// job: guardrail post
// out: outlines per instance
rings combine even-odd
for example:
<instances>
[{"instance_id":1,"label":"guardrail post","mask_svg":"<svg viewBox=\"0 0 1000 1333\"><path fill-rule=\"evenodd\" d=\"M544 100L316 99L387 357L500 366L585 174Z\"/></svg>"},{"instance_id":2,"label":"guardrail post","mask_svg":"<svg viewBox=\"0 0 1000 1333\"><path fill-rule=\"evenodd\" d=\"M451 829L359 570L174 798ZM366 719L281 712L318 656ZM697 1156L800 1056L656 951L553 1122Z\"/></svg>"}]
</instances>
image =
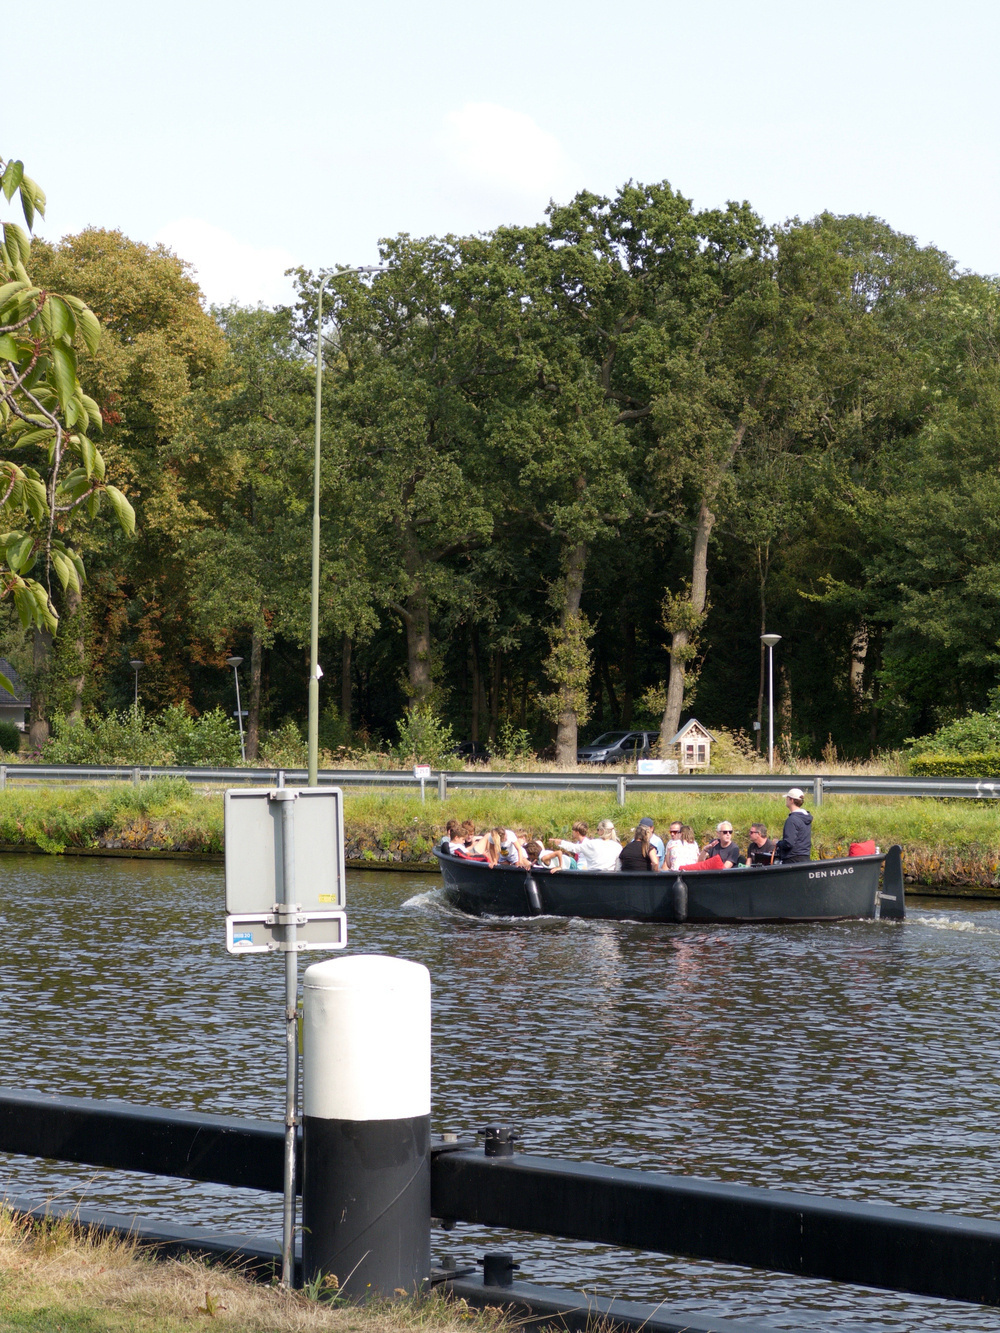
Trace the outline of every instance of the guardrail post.
<instances>
[{"instance_id":1,"label":"guardrail post","mask_svg":"<svg viewBox=\"0 0 1000 1333\"><path fill-rule=\"evenodd\" d=\"M7 770L7 766L4 764L0 766L0 790L4 790L6 786Z\"/></svg>"},{"instance_id":2,"label":"guardrail post","mask_svg":"<svg viewBox=\"0 0 1000 1333\"><path fill-rule=\"evenodd\" d=\"M626 802L626 778L624 774L620 774L617 778L617 801L619 805L623 807Z\"/></svg>"},{"instance_id":3,"label":"guardrail post","mask_svg":"<svg viewBox=\"0 0 1000 1333\"><path fill-rule=\"evenodd\" d=\"M422 964L379 955L355 955L314 964L304 973L304 1086L302 1215L304 1283L313 1283L321 1275L336 1275L340 1294L352 1299L419 1292L430 1277L430 1064L431 1050L430 973Z\"/></svg>"},{"instance_id":4,"label":"guardrail post","mask_svg":"<svg viewBox=\"0 0 1000 1333\"><path fill-rule=\"evenodd\" d=\"M136 786L140 785L140 768L136 765L132 770L132 783Z\"/></svg>"},{"instance_id":5,"label":"guardrail post","mask_svg":"<svg viewBox=\"0 0 1000 1333\"><path fill-rule=\"evenodd\" d=\"M824 780L820 775L814 778L814 805L818 807L823 803L824 793Z\"/></svg>"},{"instance_id":6,"label":"guardrail post","mask_svg":"<svg viewBox=\"0 0 1000 1333\"><path fill-rule=\"evenodd\" d=\"M279 769L277 776L277 788L282 790L285 786L285 770Z\"/></svg>"},{"instance_id":7,"label":"guardrail post","mask_svg":"<svg viewBox=\"0 0 1000 1333\"><path fill-rule=\"evenodd\" d=\"M442 801L446 800L447 796L447 773L441 770L438 775L438 798Z\"/></svg>"}]
</instances>

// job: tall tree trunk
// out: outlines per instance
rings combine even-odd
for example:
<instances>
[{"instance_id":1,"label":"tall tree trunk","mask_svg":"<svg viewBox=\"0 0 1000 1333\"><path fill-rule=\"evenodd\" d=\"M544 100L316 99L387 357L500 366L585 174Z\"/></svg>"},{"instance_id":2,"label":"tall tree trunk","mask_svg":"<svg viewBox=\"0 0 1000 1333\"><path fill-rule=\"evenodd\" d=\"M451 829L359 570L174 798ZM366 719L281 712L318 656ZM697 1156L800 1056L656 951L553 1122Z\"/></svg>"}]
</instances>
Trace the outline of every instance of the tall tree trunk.
<instances>
[{"instance_id":1,"label":"tall tree trunk","mask_svg":"<svg viewBox=\"0 0 1000 1333\"><path fill-rule=\"evenodd\" d=\"M64 632L69 636L75 661L76 673L70 678L71 698L67 721L72 725L81 720L83 700L86 681L86 647L84 635L84 621L81 592L71 585L66 590L62 624Z\"/></svg>"},{"instance_id":2,"label":"tall tree trunk","mask_svg":"<svg viewBox=\"0 0 1000 1333\"><path fill-rule=\"evenodd\" d=\"M850 657L850 685L852 706L858 710L862 707L864 696L864 685L865 667L869 644L869 634L867 626L861 625L852 637Z\"/></svg>"},{"instance_id":3,"label":"tall tree trunk","mask_svg":"<svg viewBox=\"0 0 1000 1333\"><path fill-rule=\"evenodd\" d=\"M352 641L349 635L344 634L342 645L341 680L341 699L340 708L342 721L349 734L351 730L353 705L352 694Z\"/></svg>"},{"instance_id":4,"label":"tall tree trunk","mask_svg":"<svg viewBox=\"0 0 1000 1333\"><path fill-rule=\"evenodd\" d=\"M766 587L770 565L771 544L769 540L756 546L755 551L758 566L759 590L760 636L766 633ZM762 726L766 683L766 646L761 638L759 645L759 681L755 737L756 746L758 753L762 752L763 738Z\"/></svg>"},{"instance_id":5,"label":"tall tree trunk","mask_svg":"<svg viewBox=\"0 0 1000 1333\"><path fill-rule=\"evenodd\" d=\"M410 589L403 605L397 604L393 607L403 621L406 634L409 694L410 706L424 705L429 701L432 688L432 669L429 601L423 577L425 565L413 530L408 524L403 530L404 562Z\"/></svg>"},{"instance_id":6,"label":"tall tree trunk","mask_svg":"<svg viewBox=\"0 0 1000 1333\"><path fill-rule=\"evenodd\" d=\"M879 710L880 688L879 672L881 661L881 635L876 628L869 636L869 649L866 659L866 666L869 677L871 694L869 740L872 757L877 752L879 725Z\"/></svg>"},{"instance_id":7,"label":"tall tree trunk","mask_svg":"<svg viewBox=\"0 0 1000 1333\"><path fill-rule=\"evenodd\" d=\"M635 660L636 628L634 619L627 614L624 619L623 630L622 661L623 685L623 697L621 715L621 725L625 728L631 728L635 693Z\"/></svg>"},{"instance_id":8,"label":"tall tree trunk","mask_svg":"<svg viewBox=\"0 0 1000 1333\"><path fill-rule=\"evenodd\" d=\"M714 503L724 476L731 467L746 434L747 424L741 421L735 429L726 454L715 473L707 481L700 503L696 527L692 563L692 580L686 608L688 620L698 623L703 615L707 597L707 561L709 540L716 518L711 507ZM683 624L672 629L670 664L666 702L660 729L660 751L665 757L668 744L679 728L683 701L686 667L690 654L688 650L693 636L690 628Z\"/></svg>"},{"instance_id":9,"label":"tall tree trunk","mask_svg":"<svg viewBox=\"0 0 1000 1333\"><path fill-rule=\"evenodd\" d=\"M40 749L49 738L50 731L47 713L47 689L51 663L52 634L47 630L36 627L33 632L33 681L31 695L29 738L32 748Z\"/></svg>"},{"instance_id":10,"label":"tall tree trunk","mask_svg":"<svg viewBox=\"0 0 1000 1333\"><path fill-rule=\"evenodd\" d=\"M492 663L490 693L490 721L488 739L490 745L495 744L498 732L500 703L502 688L502 653L497 649L492 656Z\"/></svg>"},{"instance_id":11,"label":"tall tree trunk","mask_svg":"<svg viewBox=\"0 0 1000 1333\"><path fill-rule=\"evenodd\" d=\"M779 671L779 701L778 705L779 729L781 744L790 766L794 768L792 750L792 690L790 672L787 663L783 663Z\"/></svg>"},{"instance_id":12,"label":"tall tree trunk","mask_svg":"<svg viewBox=\"0 0 1000 1333\"><path fill-rule=\"evenodd\" d=\"M604 683L607 690L612 717L614 726L627 725L623 720L623 713L620 707L615 693L607 659L602 656L599 665L599 675L603 673Z\"/></svg>"},{"instance_id":13,"label":"tall tree trunk","mask_svg":"<svg viewBox=\"0 0 1000 1333\"><path fill-rule=\"evenodd\" d=\"M759 679L755 739L758 753L762 753L762 743L763 731L762 727L766 686L766 647L762 637L759 640ZM760 599L760 636L766 634L766 609L763 585L762 584Z\"/></svg>"},{"instance_id":14,"label":"tall tree trunk","mask_svg":"<svg viewBox=\"0 0 1000 1333\"><path fill-rule=\"evenodd\" d=\"M766 683L766 645L761 641L759 645L759 681L755 735L755 742L758 753L762 753L762 739L763 733L762 724ZM766 622L762 613L760 633L766 633Z\"/></svg>"},{"instance_id":15,"label":"tall tree trunk","mask_svg":"<svg viewBox=\"0 0 1000 1333\"><path fill-rule=\"evenodd\" d=\"M660 751L665 754L667 745L679 729L683 700L688 647L692 638L691 629L682 626L673 630L670 654L670 667L666 703L660 727ZM688 601L694 618L703 616L707 595L707 560L709 540L716 517L709 507L708 498L703 498L700 505L695 535L692 568L692 581Z\"/></svg>"},{"instance_id":16,"label":"tall tree trunk","mask_svg":"<svg viewBox=\"0 0 1000 1333\"><path fill-rule=\"evenodd\" d=\"M560 767L575 765L577 757L580 706L577 697L581 689L585 689L589 680L589 657L575 669L569 664L566 678L558 682L559 710L557 717L556 762ZM560 621L560 630L564 647L569 649L580 635L582 593L588 553L587 544L580 542L570 549L566 563L565 589Z\"/></svg>"},{"instance_id":17,"label":"tall tree trunk","mask_svg":"<svg viewBox=\"0 0 1000 1333\"><path fill-rule=\"evenodd\" d=\"M471 679L471 707L470 740L475 744L479 743L481 686L476 633L470 633L469 648L469 655Z\"/></svg>"},{"instance_id":18,"label":"tall tree trunk","mask_svg":"<svg viewBox=\"0 0 1000 1333\"><path fill-rule=\"evenodd\" d=\"M422 584L417 583L403 605L396 604L395 609L403 621L406 634L409 694L410 705L421 705L426 703L430 697L432 686L431 657L431 639L429 617L429 602Z\"/></svg>"},{"instance_id":19,"label":"tall tree trunk","mask_svg":"<svg viewBox=\"0 0 1000 1333\"><path fill-rule=\"evenodd\" d=\"M259 749L259 731L261 684L262 644L261 635L254 630L251 635L250 680L250 693L248 705L248 721L245 746L247 760L257 760Z\"/></svg>"}]
</instances>

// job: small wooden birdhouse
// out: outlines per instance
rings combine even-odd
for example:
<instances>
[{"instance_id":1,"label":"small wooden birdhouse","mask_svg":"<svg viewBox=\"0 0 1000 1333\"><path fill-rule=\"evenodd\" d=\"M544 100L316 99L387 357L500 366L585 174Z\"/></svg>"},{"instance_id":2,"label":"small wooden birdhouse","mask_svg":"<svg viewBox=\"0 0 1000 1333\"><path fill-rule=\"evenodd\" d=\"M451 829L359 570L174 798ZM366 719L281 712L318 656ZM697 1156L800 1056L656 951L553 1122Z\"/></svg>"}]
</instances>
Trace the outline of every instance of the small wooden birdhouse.
<instances>
[{"instance_id":1,"label":"small wooden birdhouse","mask_svg":"<svg viewBox=\"0 0 1000 1333\"><path fill-rule=\"evenodd\" d=\"M710 766L711 746L716 739L713 734L696 719L692 718L683 725L669 742L672 752L676 754L681 768L689 770L706 769Z\"/></svg>"}]
</instances>

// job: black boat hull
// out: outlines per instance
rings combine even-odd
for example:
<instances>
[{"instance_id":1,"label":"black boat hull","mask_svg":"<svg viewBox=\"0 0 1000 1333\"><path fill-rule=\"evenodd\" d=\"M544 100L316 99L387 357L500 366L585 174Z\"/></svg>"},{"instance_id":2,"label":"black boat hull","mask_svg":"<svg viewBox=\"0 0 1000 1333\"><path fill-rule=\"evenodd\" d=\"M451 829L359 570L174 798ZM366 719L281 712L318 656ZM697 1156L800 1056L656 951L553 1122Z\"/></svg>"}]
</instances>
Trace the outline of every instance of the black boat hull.
<instances>
[{"instance_id":1,"label":"black boat hull","mask_svg":"<svg viewBox=\"0 0 1000 1333\"><path fill-rule=\"evenodd\" d=\"M894 846L884 855L858 857L723 871L632 873L526 871L464 860L436 850L448 903L471 916L528 917L539 915L596 919L664 922L805 922L904 917L905 908L900 849Z\"/></svg>"}]
</instances>

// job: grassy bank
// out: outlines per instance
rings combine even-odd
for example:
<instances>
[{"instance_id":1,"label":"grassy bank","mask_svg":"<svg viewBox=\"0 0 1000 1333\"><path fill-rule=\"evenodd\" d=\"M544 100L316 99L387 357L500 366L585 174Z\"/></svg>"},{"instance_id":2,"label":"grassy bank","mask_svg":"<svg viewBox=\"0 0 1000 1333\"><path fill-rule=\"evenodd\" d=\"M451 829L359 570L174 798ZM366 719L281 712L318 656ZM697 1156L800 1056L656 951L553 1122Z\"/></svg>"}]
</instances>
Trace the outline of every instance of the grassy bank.
<instances>
[{"instance_id":1,"label":"grassy bank","mask_svg":"<svg viewBox=\"0 0 1000 1333\"><path fill-rule=\"evenodd\" d=\"M37 1224L0 1207L0 1330L40 1333L177 1333L214 1323L249 1333L435 1333L472 1329L492 1333L504 1327L496 1311L473 1312L462 1302L448 1302L436 1296L357 1308L320 1303L301 1292L291 1293L256 1283L233 1270L192 1259L155 1260L134 1243L97 1235L63 1221Z\"/></svg>"},{"instance_id":2,"label":"grassy bank","mask_svg":"<svg viewBox=\"0 0 1000 1333\"><path fill-rule=\"evenodd\" d=\"M651 794L631 797L622 809L610 793L492 791L456 794L443 803L429 795L425 804L409 791L348 791L344 800L348 859L358 865L389 864L417 868L432 862L430 850L448 818L470 819L480 828L501 824L543 837L566 836L574 819L583 818L593 826L603 817L612 817L624 835L647 813L661 830L674 818L690 824L701 839L723 818L731 819L742 847L751 822L762 822L779 831L786 811L782 801L771 796ZM223 809L221 792L208 793L174 778L140 784L83 788L9 788L0 794L0 846L57 852L77 850L125 854L131 851L220 856L223 846ZM813 845L818 856L845 855L851 841L872 838L884 848L897 841L903 848L906 872L912 882L937 889L990 888L1000 873L1000 812L993 803L899 798L832 796L815 813Z\"/></svg>"},{"instance_id":3,"label":"grassy bank","mask_svg":"<svg viewBox=\"0 0 1000 1333\"><path fill-rule=\"evenodd\" d=\"M91 787L9 788L0 793L0 846L34 848L55 854L74 849L121 851L160 851L219 854L223 852L223 814L221 794L207 795L181 779L161 778L135 786L128 784L102 784Z\"/></svg>"}]
</instances>

